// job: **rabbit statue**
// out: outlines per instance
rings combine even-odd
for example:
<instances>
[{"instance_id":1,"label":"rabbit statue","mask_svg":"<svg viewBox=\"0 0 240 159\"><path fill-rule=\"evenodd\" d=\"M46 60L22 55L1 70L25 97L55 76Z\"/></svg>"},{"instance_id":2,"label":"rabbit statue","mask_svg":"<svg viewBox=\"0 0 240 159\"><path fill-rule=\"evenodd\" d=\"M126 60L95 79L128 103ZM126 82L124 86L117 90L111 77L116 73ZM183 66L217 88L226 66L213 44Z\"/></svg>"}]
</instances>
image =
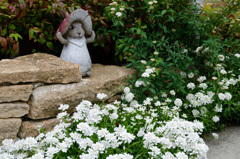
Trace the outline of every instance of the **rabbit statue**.
<instances>
[{"instance_id":1,"label":"rabbit statue","mask_svg":"<svg viewBox=\"0 0 240 159\"><path fill-rule=\"evenodd\" d=\"M61 53L60 58L66 61L72 62L80 65L81 67L82 77L91 76L91 64L92 64L90 56L88 51L87 44L88 43L93 42L95 38L95 33L92 29L92 24L91 19L87 11L85 11L81 9L77 9L67 16L60 26L56 33L56 38L64 45Z\"/></svg>"}]
</instances>

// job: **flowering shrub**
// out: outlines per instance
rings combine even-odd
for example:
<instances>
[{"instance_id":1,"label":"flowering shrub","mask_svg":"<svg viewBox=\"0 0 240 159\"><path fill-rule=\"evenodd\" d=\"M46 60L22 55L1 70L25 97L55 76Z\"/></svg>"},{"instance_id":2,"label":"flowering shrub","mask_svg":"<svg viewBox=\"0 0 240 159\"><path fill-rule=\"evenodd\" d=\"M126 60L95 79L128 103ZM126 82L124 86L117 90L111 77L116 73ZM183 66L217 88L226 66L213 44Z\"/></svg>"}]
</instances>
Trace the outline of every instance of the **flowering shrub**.
<instances>
[{"instance_id":1,"label":"flowering shrub","mask_svg":"<svg viewBox=\"0 0 240 159\"><path fill-rule=\"evenodd\" d=\"M143 158L176 158L180 159L185 158L205 158L208 148L205 144L202 138L199 137L203 130L203 124L197 120L191 122L178 118L174 113L164 112L158 107L148 105L152 109L146 109L146 107L137 103L131 105L130 107L126 105L116 101L112 104L103 105L93 104L88 101L82 101L76 108L77 111L71 116L65 112L69 105L61 105L59 109L63 110L57 117L62 120L52 131L45 134L41 132L38 137L34 138L30 137L14 142L10 139L3 140L3 144L0 148L0 158L42 158L79 158L83 159L88 158L102 158L111 159L120 158L124 159ZM161 116L165 116L169 120L161 120Z\"/></svg>"}]
</instances>

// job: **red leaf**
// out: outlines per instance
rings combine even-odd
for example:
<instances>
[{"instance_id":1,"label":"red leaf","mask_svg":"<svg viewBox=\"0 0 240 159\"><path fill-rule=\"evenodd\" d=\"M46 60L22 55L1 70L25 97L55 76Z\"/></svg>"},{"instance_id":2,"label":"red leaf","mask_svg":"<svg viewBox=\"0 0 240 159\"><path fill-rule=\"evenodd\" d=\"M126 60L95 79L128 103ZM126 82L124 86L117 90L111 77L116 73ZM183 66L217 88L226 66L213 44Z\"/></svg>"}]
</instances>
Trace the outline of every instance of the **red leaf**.
<instances>
[{"instance_id":1,"label":"red leaf","mask_svg":"<svg viewBox=\"0 0 240 159\"><path fill-rule=\"evenodd\" d=\"M0 41L2 46L4 50L7 50L7 40L5 38L1 37L0 36Z\"/></svg>"},{"instance_id":2,"label":"red leaf","mask_svg":"<svg viewBox=\"0 0 240 159\"><path fill-rule=\"evenodd\" d=\"M30 0L29 2L30 6L31 7L32 7L34 0Z\"/></svg>"},{"instance_id":3,"label":"red leaf","mask_svg":"<svg viewBox=\"0 0 240 159\"><path fill-rule=\"evenodd\" d=\"M57 5L58 4L54 3L53 2L52 7L53 14L55 14L57 9Z\"/></svg>"},{"instance_id":4,"label":"red leaf","mask_svg":"<svg viewBox=\"0 0 240 159\"><path fill-rule=\"evenodd\" d=\"M14 43L13 48L15 53L18 49L18 43Z\"/></svg>"},{"instance_id":5,"label":"red leaf","mask_svg":"<svg viewBox=\"0 0 240 159\"><path fill-rule=\"evenodd\" d=\"M97 5L98 1L99 0L93 0L93 4L96 5Z\"/></svg>"}]
</instances>

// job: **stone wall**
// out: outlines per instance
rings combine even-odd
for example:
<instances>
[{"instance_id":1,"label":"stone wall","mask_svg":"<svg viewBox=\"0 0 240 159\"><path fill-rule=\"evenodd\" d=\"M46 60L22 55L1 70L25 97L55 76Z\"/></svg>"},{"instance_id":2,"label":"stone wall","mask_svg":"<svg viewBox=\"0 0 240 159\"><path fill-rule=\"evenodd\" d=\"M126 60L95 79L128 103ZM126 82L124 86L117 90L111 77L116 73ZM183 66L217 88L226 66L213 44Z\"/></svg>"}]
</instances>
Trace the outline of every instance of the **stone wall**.
<instances>
[{"instance_id":1,"label":"stone wall","mask_svg":"<svg viewBox=\"0 0 240 159\"><path fill-rule=\"evenodd\" d=\"M52 129L59 121L55 118L58 113L58 107L62 104L70 104L69 113L74 112L76 106L83 100L88 100L92 102L97 102L96 95L98 93L106 93L108 96L108 101L120 94L124 85L129 85L126 81L128 75L132 76L135 72L124 67L112 66L106 66L98 64L92 64L92 76L87 78L82 79L80 66L79 65L64 61L59 58L52 55L40 53L30 55L24 56L9 60L7 59L0 61L0 142L4 139L8 138L17 139L15 137L24 138L38 135L38 126L41 125L48 131Z\"/></svg>"}]
</instances>

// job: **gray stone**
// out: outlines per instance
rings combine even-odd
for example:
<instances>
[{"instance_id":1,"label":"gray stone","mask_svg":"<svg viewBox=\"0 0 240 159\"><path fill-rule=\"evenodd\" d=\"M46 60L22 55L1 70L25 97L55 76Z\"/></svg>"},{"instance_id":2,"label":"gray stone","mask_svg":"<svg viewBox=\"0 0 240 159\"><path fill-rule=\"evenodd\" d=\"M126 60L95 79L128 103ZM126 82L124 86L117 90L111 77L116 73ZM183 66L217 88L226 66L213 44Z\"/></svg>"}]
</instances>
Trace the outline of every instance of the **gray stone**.
<instances>
[{"instance_id":1,"label":"gray stone","mask_svg":"<svg viewBox=\"0 0 240 159\"><path fill-rule=\"evenodd\" d=\"M11 119L0 119L0 146L2 142L5 139L13 139L15 140L17 136L17 134L21 125L21 119L15 118Z\"/></svg>"},{"instance_id":2,"label":"gray stone","mask_svg":"<svg viewBox=\"0 0 240 159\"><path fill-rule=\"evenodd\" d=\"M29 98L32 92L33 87L30 83L30 85L20 85L4 86L0 86L0 103L6 102L21 101L27 101Z\"/></svg>"},{"instance_id":3,"label":"gray stone","mask_svg":"<svg viewBox=\"0 0 240 159\"><path fill-rule=\"evenodd\" d=\"M89 79L93 84L94 85L95 93L106 93L108 96L110 98L117 94L122 92L124 87L129 85L129 82L127 82L128 74L130 78L131 78L135 72L133 69L128 69L125 67L102 65L98 64L94 64L93 66L92 64L92 75Z\"/></svg>"},{"instance_id":4,"label":"gray stone","mask_svg":"<svg viewBox=\"0 0 240 159\"><path fill-rule=\"evenodd\" d=\"M39 131L38 130L40 125L41 127L41 129L45 131L43 132L48 132L52 130L54 127L55 126L59 123L59 119L53 118L54 119L49 119L37 121L23 121L21 127L20 126L20 131L18 133L18 137L21 138L31 137L35 137L39 135Z\"/></svg>"},{"instance_id":5,"label":"gray stone","mask_svg":"<svg viewBox=\"0 0 240 159\"><path fill-rule=\"evenodd\" d=\"M88 100L92 102L97 102L96 95L98 93L106 93L109 99L110 98L117 94L122 92L123 88L128 85L127 78L128 74L131 77L136 72L130 69L126 69L125 67L109 66L105 66L98 64L94 64L92 67L92 76L88 78L84 78L81 82L77 83L62 85L64 84L49 85L41 86L34 89L30 101L30 111L28 117L32 119L43 119L47 118L54 117L59 113L58 109L61 104L68 104L70 107L68 111L70 113L74 112L76 106L83 100Z\"/></svg>"},{"instance_id":6,"label":"gray stone","mask_svg":"<svg viewBox=\"0 0 240 159\"><path fill-rule=\"evenodd\" d=\"M29 105L26 103L20 102L16 102L14 103L1 103L0 106L0 118L6 118L17 117L21 117L27 114L28 114L29 110Z\"/></svg>"},{"instance_id":7,"label":"gray stone","mask_svg":"<svg viewBox=\"0 0 240 159\"><path fill-rule=\"evenodd\" d=\"M28 116L29 118L34 119L43 119L47 118L54 117L59 113L58 109L61 103L62 104L69 104L70 108L69 109L69 113L72 113L75 109L75 108L81 101L85 99L88 100L93 100L94 96L93 86L89 80L85 79L84 78L81 82L77 83L63 85L59 84L53 85L48 85L40 87L38 87L34 89L30 100L30 110Z\"/></svg>"},{"instance_id":8,"label":"gray stone","mask_svg":"<svg viewBox=\"0 0 240 159\"><path fill-rule=\"evenodd\" d=\"M61 59L55 56L47 54L41 53L37 53L33 54L19 57L15 59L10 59L12 60L6 59L0 61L0 84L7 83L17 84L18 83L40 82L47 83L66 83L79 82L82 78L81 74L81 70L79 65L68 62Z\"/></svg>"}]
</instances>

